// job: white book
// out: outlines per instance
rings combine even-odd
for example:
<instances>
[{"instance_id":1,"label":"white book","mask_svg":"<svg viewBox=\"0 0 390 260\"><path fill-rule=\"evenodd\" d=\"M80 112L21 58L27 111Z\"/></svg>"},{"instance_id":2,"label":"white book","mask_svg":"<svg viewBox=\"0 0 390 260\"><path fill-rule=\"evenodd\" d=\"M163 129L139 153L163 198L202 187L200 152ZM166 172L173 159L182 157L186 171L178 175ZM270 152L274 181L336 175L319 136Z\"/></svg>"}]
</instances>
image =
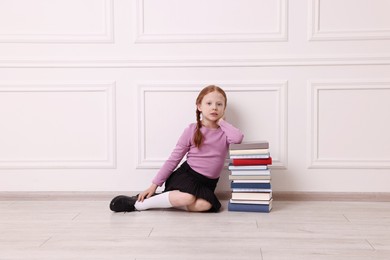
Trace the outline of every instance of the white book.
<instances>
[{"instance_id":1,"label":"white book","mask_svg":"<svg viewBox=\"0 0 390 260\"><path fill-rule=\"evenodd\" d=\"M271 205L273 200L272 198L269 200L238 200L230 199L230 203L237 204L249 204L266 205Z\"/></svg>"},{"instance_id":2,"label":"white book","mask_svg":"<svg viewBox=\"0 0 390 260\"><path fill-rule=\"evenodd\" d=\"M229 177L229 180L249 180L271 180L271 175L232 175L230 173Z\"/></svg>"},{"instance_id":3,"label":"white book","mask_svg":"<svg viewBox=\"0 0 390 260\"><path fill-rule=\"evenodd\" d=\"M267 189L251 188L232 188L232 192L250 192L248 193L256 192L254 193L263 192L272 192L272 189Z\"/></svg>"},{"instance_id":4,"label":"white book","mask_svg":"<svg viewBox=\"0 0 390 260\"><path fill-rule=\"evenodd\" d=\"M231 171L231 175L245 175L249 176L260 175L269 175L271 174L270 170L266 170L250 171L246 170L242 171L234 170L235 171Z\"/></svg>"},{"instance_id":5,"label":"white book","mask_svg":"<svg viewBox=\"0 0 390 260\"><path fill-rule=\"evenodd\" d=\"M270 200L272 197L272 192L232 192L232 199L239 200Z\"/></svg>"},{"instance_id":6,"label":"white book","mask_svg":"<svg viewBox=\"0 0 390 260\"><path fill-rule=\"evenodd\" d=\"M269 154L269 149L245 149L241 150L231 150L229 151L230 155L234 155L257 154Z\"/></svg>"},{"instance_id":7,"label":"white book","mask_svg":"<svg viewBox=\"0 0 390 260\"><path fill-rule=\"evenodd\" d=\"M266 154L230 154L230 158L233 159L266 159L270 157L270 154L268 153Z\"/></svg>"},{"instance_id":8,"label":"white book","mask_svg":"<svg viewBox=\"0 0 390 260\"><path fill-rule=\"evenodd\" d=\"M268 168L268 166L266 165L241 165L237 166L230 164L229 163L228 169L232 171L235 170L267 170Z\"/></svg>"},{"instance_id":9,"label":"white book","mask_svg":"<svg viewBox=\"0 0 390 260\"><path fill-rule=\"evenodd\" d=\"M237 180L234 180L231 182L236 183L270 183L270 179L266 180L252 180L241 179Z\"/></svg>"}]
</instances>

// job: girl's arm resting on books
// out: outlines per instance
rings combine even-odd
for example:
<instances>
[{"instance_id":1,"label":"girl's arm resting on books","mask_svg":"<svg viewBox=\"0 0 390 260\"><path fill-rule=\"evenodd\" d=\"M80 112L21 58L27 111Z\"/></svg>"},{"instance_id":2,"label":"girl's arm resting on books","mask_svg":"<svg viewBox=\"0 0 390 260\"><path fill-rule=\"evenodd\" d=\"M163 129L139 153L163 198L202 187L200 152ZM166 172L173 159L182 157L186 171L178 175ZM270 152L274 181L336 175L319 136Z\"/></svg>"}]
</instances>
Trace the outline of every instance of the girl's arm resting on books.
<instances>
[{"instance_id":1,"label":"girl's arm resting on books","mask_svg":"<svg viewBox=\"0 0 390 260\"><path fill-rule=\"evenodd\" d=\"M218 120L218 124L225 133L227 137L228 143L241 143L244 137L243 133L240 130L229 123L222 118Z\"/></svg>"}]
</instances>

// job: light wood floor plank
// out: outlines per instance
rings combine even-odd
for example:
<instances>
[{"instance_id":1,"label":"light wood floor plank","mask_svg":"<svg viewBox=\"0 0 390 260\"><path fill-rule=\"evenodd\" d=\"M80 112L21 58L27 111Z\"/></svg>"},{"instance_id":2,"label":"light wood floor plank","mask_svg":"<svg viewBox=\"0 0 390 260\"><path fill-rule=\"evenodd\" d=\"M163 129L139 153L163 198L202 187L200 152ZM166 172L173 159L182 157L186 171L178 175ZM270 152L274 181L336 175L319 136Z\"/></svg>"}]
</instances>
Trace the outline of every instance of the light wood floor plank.
<instances>
[{"instance_id":1,"label":"light wood floor plank","mask_svg":"<svg viewBox=\"0 0 390 260\"><path fill-rule=\"evenodd\" d=\"M223 210L219 213L190 213L178 210L151 210L142 212L120 213L109 212L107 200L41 200L37 201L19 200L0 201L0 259L20 260L77 259L115 259L148 260L184 259L241 260L257 259L261 260L300 259L390 259L390 203L386 202L274 201L274 209L269 213L228 212L226 209L227 201L223 201Z\"/></svg>"}]
</instances>

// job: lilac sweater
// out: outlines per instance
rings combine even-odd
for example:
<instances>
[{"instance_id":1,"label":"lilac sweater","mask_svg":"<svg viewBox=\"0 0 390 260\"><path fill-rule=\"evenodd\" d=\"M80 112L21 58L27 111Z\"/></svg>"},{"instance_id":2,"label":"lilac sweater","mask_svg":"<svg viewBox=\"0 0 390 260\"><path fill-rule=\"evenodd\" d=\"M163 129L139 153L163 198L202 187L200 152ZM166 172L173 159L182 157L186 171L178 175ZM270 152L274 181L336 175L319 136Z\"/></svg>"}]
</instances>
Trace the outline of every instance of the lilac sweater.
<instances>
[{"instance_id":1,"label":"lilac sweater","mask_svg":"<svg viewBox=\"0 0 390 260\"><path fill-rule=\"evenodd\" d=\"M186 154L187 154L187 162L193 170L209 178L214 179L218 178L220 176L227 154L230 143L241 143L243 136L242 132L227 122L222 120L219 128L214 129L203 127L201 129L204 139L203 143L199 149L195 145L193 141L194 134L196 130L196 123L190 124L184 131L178 141L173 151L168 159L156 175L152 182L160 187L164 183L175 169Z\"/></svg>"}]
</instances>

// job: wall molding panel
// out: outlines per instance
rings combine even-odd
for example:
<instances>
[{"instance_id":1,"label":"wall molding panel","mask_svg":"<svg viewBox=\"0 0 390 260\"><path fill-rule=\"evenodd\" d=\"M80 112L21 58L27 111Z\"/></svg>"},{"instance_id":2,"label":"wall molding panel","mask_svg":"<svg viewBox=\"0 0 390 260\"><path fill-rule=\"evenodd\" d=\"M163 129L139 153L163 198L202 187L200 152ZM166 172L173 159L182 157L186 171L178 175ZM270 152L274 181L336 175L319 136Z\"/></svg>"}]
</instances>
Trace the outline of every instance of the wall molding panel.
<instances>
[{"instance_id":1,"label":"wall molding panel","mask_svg":"<svg viewBox=\"0 0 390 260\"><path fill-rule=\"evenodd\" d=\"M233 22L231 10L238 2L217 0L209 1L194 1L194 9L199 8L203 5L208 7L198 10L182 8L191 3L186 1L185 5L182 1L171 0L172 3L163 3L169 9L165 10L150 10L151 14L148 16L148 8L145 6L150 2L149 7L153 7L152 0L137 0L135 20L136 28L135 43L184 43L207 42L211 43L216 42L253 42L276 41L287 41L288 13L288 4L287 0L269 1L264 1L262 8L258 6L253 6L252 10L270 9L274 12L268 21L268 24L276 23L270 28L262 28L259 26L267 23L258 21L257 28L248 28L249 24L243 24L241 30L227 30L225 29L234 26L217 26L218 22L209 24L208 27L215 26L214 30L208 31L204 28L200 27L199 18L205 15L204 10L214 14L207 17L210 19L219 16L220 20ZM252 20L256 20L265 15L269 16L270 14L266 12L260 15L256 15L248 10L252 15L251 20L244 16L240 19L234 19L237 27L237 23ZM160 32L157 30L149 33L149 27L162 27L157 25L162 23L166 20L171 20L171 24L166 24L166 28L160 28ZM184 30L182 28L183 21L192 19L194 18L193 24ZM190 12L183 19L184 15L178 14L172 6L181 6L181 12ZM257 1L247 0L248 4L240 3L242 7L251 4L262 4ZM157 14L152 11L164 13L164 19L158 20ZM158 1L154 1L154 5L158 5ZM277 6L267 6L271 3ZM241 15L238 12L234 15ZM151 18L157 21L150 21ZM224 12L224 7L228 9ZM211 11L215 9L215 12Z\"/></svg>"},{"instance_id":2,"label":"wall molding panel","mask_svg":"<svg viewBox=\"0 0 390 260\"><path fill-rule=\"evenodd\" d=\"M360 0L356 1L348 0L328 2L330 1L311 0L309 3L309 18L308 22L309 40L318 41L341 40L341 41L348 40L352 41L361 40L390 40L390 19L387 14L382 16L387 18L386 19L376 18L374 17L379 15L377 11L381 9L380 5L382 4L382 10L388 10L389 6L387 1L377 1L374 3L369 0ZM381 24L372 25L368 24L356 26L353 28L348 28L351 19L353 18L355 22L369 20L376 23L380 20ZM324 21L322 20L327 18L330 20L335 20L339 25L333 25L333 29L324 28ZM335 17L335 10L343 12L348 22L342 21L340 17ZM329 4L334 4L333 8L327 8L329 12L332 9L332 13L327 12L320 7L326 3ZM369 14L364 9L370 10L375 7ZM366 18L362 17L366 14L371 16ZM357 6L358 3L361 8L360 12Z\"/></svg>"},{"instance_id":3,"label":"wall molding panel","mask_svg":"<svg viewBox=\"0 0 390 260\"><path fill-rule=\"evenodd\" d=\"M2 145L0 152L0 169L57 169L116 168L116 151L115 82L93 82L71 83L55 82L51 83L43 82L32 83L0 82L0 89L1 111L0 117L4 125L0 131L2 138L0 138ZM82 104L85 108L79 107Z\"/></svg>"},{"instance_id":4,"label":"wall molding panel","mask_svg":"<svg viewBox=\"0 0 390 260\"><path fill-rule=\"evenodd\" d=\"M272 154L273 162L272 168L287 169L287 92L287 81L262 81L258 82L247 82L237 83L227 82L219 84L227 93L229 97L229 103L235 93L249 93L252 95L267 93L273 93L277 99L274 104L277 108L275 123L277 127L275 139L277 144L275 149L278 153ZM139 120L138 139L138 156L137 169L159 169L168 157L152 157L148 156L147 143L146 123L148 119L145 111L149 105L145 95L148 93L172 93L172 96L176 94L192 93L195 98L200 90L199 86L207 85L203 82L196 83L185 83L181 84L176 82L162 84L160 83L138 83L139 100L138 109ZM189 121L193 122L194 120Z\"/></svg>"},{"instance_id":5,"label":"wall molding panel","mask_svg":"<svg viewBox=\"0 0 390 260\"><path fill-rule=\"evenodd\" d=\"M355 80L333 81L326 80L320 81L308 81L308 141L307 154L309 168L331 168L346 169L350 168L355 169L363 168L386 169L390 168L390 156L384 147L388 147L384 140L375 139L372 128L378 128L377 133L379 135L389 127L382 121L387 119L388 109L389 105L387 100L390 95L390 80ZM338 120L332 118L337 118L336 114L348 115ZM344 107L337 105L341 104L340 99L345 99ZM359 102L348 102L345 97ZM377 100L371 98L374 94L378 97ZM331 123L336 123L341 126L332 126ZM333 138L329 138L329 136L333 131ZM339 130L345 127L345 132ZM342 153L336 150L344 150ZM331 147L338 147L337 149Z\"/></svg>"},{"instance_id":6,"label":"wall molding panel","mask_svg":"<svg viewBox=\"0 0 390 260\"><path fill-rule=\"evenodd\" d=\"M3 29L0 29L0 43L59 43L63 44L86 43L94 44L114 42L114 13L113 4L114 0L84 0L78 1L74 0L61 2L61 6L57 6L59 2L54 2L47 0L37 0L33 1L23 0L11 1L7 8L2 8L3 11L0 10L0 19ZM35 5L31 8L28 8L29 5ZM42 9L37 8L40 4ZM29 10L34 11L29 14ZM17 6L18 2L22 2ZM16 4L11 4L12 1ZM90 20L86 19L87 16Z\"/></svg>"}]
</instances>

